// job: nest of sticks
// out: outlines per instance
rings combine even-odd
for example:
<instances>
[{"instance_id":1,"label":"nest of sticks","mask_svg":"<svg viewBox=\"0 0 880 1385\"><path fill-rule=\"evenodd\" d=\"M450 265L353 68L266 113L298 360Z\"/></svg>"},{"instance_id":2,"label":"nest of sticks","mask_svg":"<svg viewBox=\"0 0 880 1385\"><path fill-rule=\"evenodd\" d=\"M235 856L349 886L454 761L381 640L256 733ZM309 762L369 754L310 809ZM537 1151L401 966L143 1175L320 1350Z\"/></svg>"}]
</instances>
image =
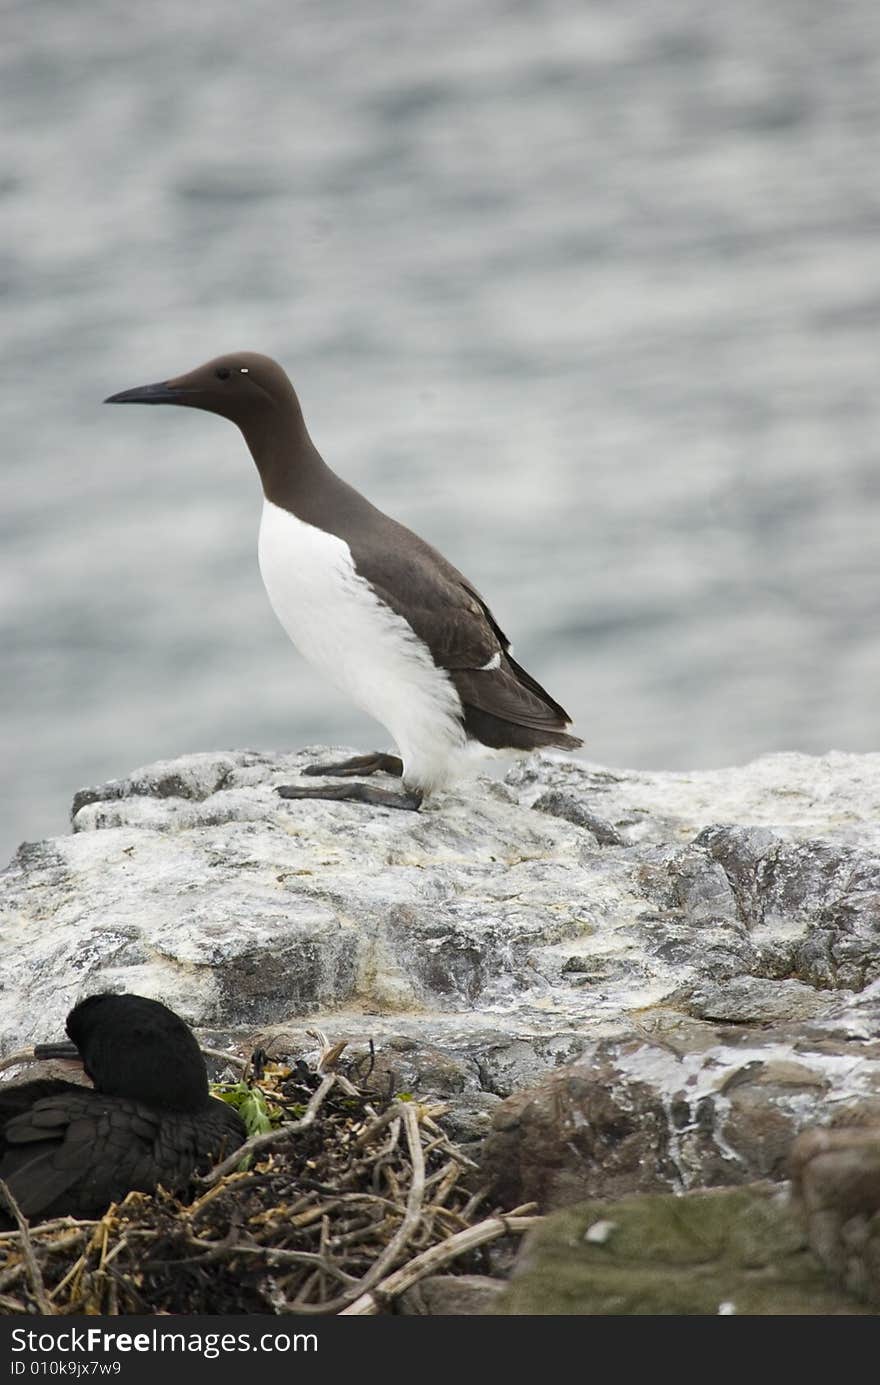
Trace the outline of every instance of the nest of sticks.
<instances>
[{"instance_id":1,"label":"nest of sticks","mask_svg":"<svg viewBox=\"0 0 880 1385\"><path fill-rule=\"evenodd\" d=\"M194 1197L132 1193L95 1222L65 1218L28 1226L10 1201L19 1229L0 1234L0 1314L236 1314L369 1315L394 1311L394 1299L425 1276L440 1273L486 1273L488 1246L519 1235L537 1223L533 1205L508 1210L487 1207L486 1192L474 1184L475 1166L437 1124L445 1109L408 1095L379 1098L358 1086L340 1067L341 1044L331 1047L324 1043L316 1068L271 1069L248 1086L283 1119L277 1127L251 1137L240 1150L193 1184Z\"/></svg>"}]
</instances>

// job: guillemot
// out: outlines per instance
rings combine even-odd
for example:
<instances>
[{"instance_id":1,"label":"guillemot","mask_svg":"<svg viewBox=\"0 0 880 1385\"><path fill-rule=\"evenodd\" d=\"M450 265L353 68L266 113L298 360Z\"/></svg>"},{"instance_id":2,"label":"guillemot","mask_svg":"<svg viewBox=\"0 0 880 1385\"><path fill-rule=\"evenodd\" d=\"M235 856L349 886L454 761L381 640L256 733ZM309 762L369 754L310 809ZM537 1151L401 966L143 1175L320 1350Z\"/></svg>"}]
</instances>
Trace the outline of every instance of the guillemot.
<instances>
[{"instance_id":1,"label":"guillemot","mask_svg":"<svg viewBox=\"0 0 880 1385\"><path fill-rule=\"evenodd\" d=\"M576 749L583 741L566 732L570 716L512 657L510 644L477 589L431 545L375 507L327 466L310 439L295 390L280 364L262 354L238 353L214 358L186 375L113 394L105 403L180 404L218 414L239 426L259 471L264 497L259 536L259 566L271 605L294 645L357 705L388 729L400 755L376 753L333 764L308 766L306 773L344 777L383 771L403 777L404 794L395 794L357 781L328 787L284 785L277 791L286 798L350 799L385 806L419 809L424 796L453 782L471 742L493 750Z\"/></svg>"},{"instance_id":2,"label":"guillemot","mask_svg":"<svg viewBox=\"0 0 880 1385\"><path fill-rule=\"evenodd\" d=\"M45 1218L63 1215L94 1218L132 1190L150 1193L161 1185L171 1191L180 1190L199 1171L242 1145L246 1132L240 1115L227 1104L210 1096L205 1062L196 1039L184 1021L160 1002L132 994L99 994L83 1000L69 1013L65 1027L70 1041L36 1046L37 1057L80 1058L94 1088L53 1078L0 1088L0 1173L26 1218ZM0 1201L0 1225L11 1223Z\"/></svg>"}]
</instances>

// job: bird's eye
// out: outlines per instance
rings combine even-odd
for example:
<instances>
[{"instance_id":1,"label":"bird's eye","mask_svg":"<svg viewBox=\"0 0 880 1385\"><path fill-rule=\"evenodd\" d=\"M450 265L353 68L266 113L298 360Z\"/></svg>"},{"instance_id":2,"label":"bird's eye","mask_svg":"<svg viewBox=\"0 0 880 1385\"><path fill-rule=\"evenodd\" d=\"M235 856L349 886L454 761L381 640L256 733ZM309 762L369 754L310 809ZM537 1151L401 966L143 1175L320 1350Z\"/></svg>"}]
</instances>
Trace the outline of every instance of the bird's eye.
<instances>
[{"instance_id":1,"label":"bird's eye","mask_svg":"<svg viewBox=\"0 0 880 1385\"><path fill-rule=\"evenodd\" d=\"M230 369L221 366L216 369L215 374L218 379L225 380L230 377Z\"/></svg>"}]
</instances>

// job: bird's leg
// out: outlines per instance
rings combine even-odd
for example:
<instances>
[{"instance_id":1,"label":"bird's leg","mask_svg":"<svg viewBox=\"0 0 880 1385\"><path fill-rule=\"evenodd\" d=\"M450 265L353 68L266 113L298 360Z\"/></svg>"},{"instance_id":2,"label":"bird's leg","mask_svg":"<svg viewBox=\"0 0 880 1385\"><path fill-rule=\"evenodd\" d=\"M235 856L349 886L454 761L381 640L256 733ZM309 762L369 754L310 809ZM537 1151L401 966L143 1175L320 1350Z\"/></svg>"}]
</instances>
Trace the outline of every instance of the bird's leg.
<instances>
[{"instance_id":1,"label":"bird's leg","mask_svg":"<svg viewBox=\"0 0 880 1385\"><path fill-rule=\"evenodd\" d=\"M330 764L316 764L305 767L302 773L312 776L334 776L345 777L357 775L368 776L381 771L402 778L403 770L402 760L396 756L380 752L372 753L353 757L344 761Z\"/></svg>"},{"instance_id":2,"label":"bird's leg","mask_svg":"<svg viewBox=\"0 0 880 1385\"><path fill-rule=\"evenodd\" d=\"M401 794L357 782L323 787L308 787L296 785L282 785L277 790L280 796L290 799L320 799L332 801L352 801L374 806L390 807L418 811L424 795L418 790L406 790ZM312 776L336 776L344 778L357 775L371 775L380 771L400 778L403 774L403 763L399 757L381 752L374 752L331 764L316 764L305 767L302 774Z\"/></svg>"},{"instance_id":3,"label":"bird's leg","mask_svg":"<svg viewBox=\"0 0 880 1385\"><path fill-rule=\"evenodd\" d=\"M333 801L352 801L375 806L418 811L423 801L423 793L417 789L396 793L359 782L342 784L317 787L309 787L297 785L282 785L277 788L278 795L286 799L319 799Z\"/></svg>"}]
</instances>

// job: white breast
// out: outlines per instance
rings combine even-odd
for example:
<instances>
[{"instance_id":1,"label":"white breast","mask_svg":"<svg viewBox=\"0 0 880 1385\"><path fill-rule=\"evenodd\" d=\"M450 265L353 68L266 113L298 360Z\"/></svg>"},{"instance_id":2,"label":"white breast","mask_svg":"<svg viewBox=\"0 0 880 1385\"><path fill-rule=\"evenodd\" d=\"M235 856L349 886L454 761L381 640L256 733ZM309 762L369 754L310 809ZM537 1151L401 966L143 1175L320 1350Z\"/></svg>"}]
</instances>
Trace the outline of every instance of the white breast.
<instances>
[{"instance_id":1,"label":"white breast","mask_svg":"<svg viewBox=\"0 0 880 1385\"><path fill-rule=\"evenodd\" d=\"M460 698L446 671L438 668L426 646L418 639L406 621L381 602L366 581L357 574L348 545L339 538L302 521L266 499L263 508L259 537L259 566L274 613L301 654L390 732L403 759L405 785L428 792L451 781L465 745Z\"/></svg>"}]
</instances>

